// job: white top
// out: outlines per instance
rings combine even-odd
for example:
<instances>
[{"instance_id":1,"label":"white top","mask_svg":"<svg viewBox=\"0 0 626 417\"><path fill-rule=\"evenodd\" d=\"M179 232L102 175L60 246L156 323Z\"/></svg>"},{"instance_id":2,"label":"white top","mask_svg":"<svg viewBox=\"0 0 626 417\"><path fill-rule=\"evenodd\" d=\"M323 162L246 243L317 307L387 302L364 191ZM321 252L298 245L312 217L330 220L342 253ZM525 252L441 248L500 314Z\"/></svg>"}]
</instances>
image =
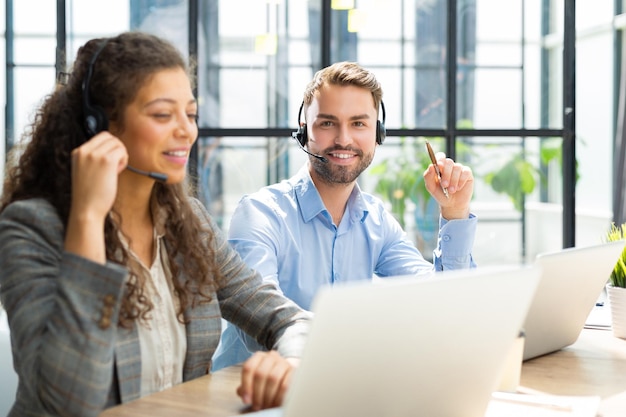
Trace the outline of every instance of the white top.
<instances>
[{"instance_id":1,"label":"white top","mask_svg":"<svg viewBox=\"0 0 626 417\"><path fill-rule=\"evenodd\" d=\"M136 260L145 279L145 294L153 302L154 308L150 311L148 321L138 320L138 328L141 356L141 396L160 391L182 382L182 378L186 347L186 336L185 325L178 320L177 313L179 306L179 298L174 296L171 271L168 266L169 259L167 252L161 243L162 237L158 236L156 240L156 255L152 265L149 269L130 251L131 255Z\"/></svg>"}]
</instances>

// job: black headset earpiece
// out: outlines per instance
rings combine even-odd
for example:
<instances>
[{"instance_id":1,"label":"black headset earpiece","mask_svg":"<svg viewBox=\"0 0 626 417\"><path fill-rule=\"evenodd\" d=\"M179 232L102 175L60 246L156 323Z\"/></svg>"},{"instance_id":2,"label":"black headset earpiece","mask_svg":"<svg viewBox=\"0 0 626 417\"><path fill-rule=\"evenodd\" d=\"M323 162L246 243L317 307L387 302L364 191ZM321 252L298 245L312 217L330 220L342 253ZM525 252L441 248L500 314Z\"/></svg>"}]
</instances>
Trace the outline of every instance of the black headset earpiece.
<instances>
[{"instance_id":1,"label":"black headset earpiece","mask_svg":"<svg viewBox=\"0 0 626 417\"><path fill-rule=\"evenodd\" d=\"M381 106L382 116L382 121L380 120L377 121L376 143L380 145L384 142L386 135L386 129L385 125L386 115L385 107L383 102L381 99L380 108Z\"/></svg>"},{"instance_id":2,"label":"black headset earpiece","mask_svg":"<svg viewBox=\"0 0 626 417\"><path fill-rule=\"evenodd\" d=\"M306 146L308 139L307 128L306 123L301 123L301 115L303 110L304 102L302 102L298 114L298 130L291 135L299 142L302 147ZM384 142L386 135L386 130L385 126L386 114L384 103L383 104L382 100L380 104L382 113L382 121L377 119L376 139L376 143L380 145Z\"/></svg>"},{"instance_id":3,"label":"black headset earpiece","mask_svg":"<svg viewBox=\"0 0 626 417\"><path fill-rule=\"evenodd\" d=\"M97 105L91 104L89 89L95 63L99 55L107 44L109 40L104 40L98 50L93 55L88 65L87 72L82 84L83 109L84 113L84 126L87 136L90 138L100 132L108 129L108 118L103 108Z\"/></svg>"},{"instance_id":4,"label":"black headset earpiece","mask_svg":"<svg viewBox=\"0 0 626 417\"><path fill-rule=\"evenodd\" d=\"M306 123L301 125L301 115L303 110L304 102L302 102L298 113L298 130L291 135L299 142L302 147L305 147L308 140L308 137Z\"/></svg>"}]
</instances>

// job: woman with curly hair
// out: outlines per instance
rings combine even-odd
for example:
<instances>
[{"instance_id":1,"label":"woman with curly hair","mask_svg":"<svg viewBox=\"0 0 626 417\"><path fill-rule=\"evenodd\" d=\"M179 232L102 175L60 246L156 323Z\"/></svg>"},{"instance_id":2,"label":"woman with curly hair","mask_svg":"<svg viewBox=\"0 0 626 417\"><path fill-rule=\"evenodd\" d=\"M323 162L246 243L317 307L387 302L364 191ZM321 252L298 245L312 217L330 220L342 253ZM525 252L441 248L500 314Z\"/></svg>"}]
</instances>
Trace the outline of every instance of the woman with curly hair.
<instances>
[{"instance_id":1,"label":"woman with curly hair","mask_svg":"<svg viewBox=\"0 0 626 417\"><path fill-rule=\"evenodd\" d=\"M8 314L14 363L20 382L10 415L50 415L95 416L109 406L126 402L208 373L220 335L222 317L239 326L267 348L244 363L238 395L255 410L280 405L304 343L310 317L242 262L199 201L190 196L186 179L188 156L198 133L196 121L197 107L186 62L174 46L156 36L128 31L112 38L90 40L79 50L68 81L48 96L38 111L28 134L29 141L18 161L8 172L0 205L0 299Z\"/></svg>"}]
</instances>

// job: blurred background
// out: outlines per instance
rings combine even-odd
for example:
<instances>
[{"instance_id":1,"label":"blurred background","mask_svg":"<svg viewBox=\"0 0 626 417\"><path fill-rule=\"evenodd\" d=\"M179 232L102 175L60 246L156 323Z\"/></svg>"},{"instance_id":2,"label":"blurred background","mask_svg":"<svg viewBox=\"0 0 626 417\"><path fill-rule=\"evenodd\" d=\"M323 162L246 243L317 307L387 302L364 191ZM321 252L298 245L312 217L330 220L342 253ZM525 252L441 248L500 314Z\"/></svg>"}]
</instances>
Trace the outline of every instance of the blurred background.
<instances>
[{"instance_id":1,"label":"blurred background","mask_svg":"<svg viewBox=\"0 0 626 417\"><path fill-rule=\"evenodd\" d=\"M0 170L3 174L9 151L29 139L24 133L42 99L53 90L59 72L68 71L79 47L93 37L111 36L126 30L148 31L167 38L197 62L197 95L200 105L200 133L189 168L198 195L225 231L229 227L230 215L241 196L292 175L308 159L290 136L296 130L303 89L315 71L339 60L356 61L374 72L383 85L387 139L378 149L373 164L360 179L360 187L383 198L419 248L429 255L436 238L438 209L427 196L420 178L428 163L423 140L472 168L477 181L471 210L480 217L474 253L478 265L525 263L542 252L601 243L612 222L624 223L623 50L626 17L622 0L107 0L0 0L3 41L0 45L0 102L5 110L0 125L6 136L0 145Z\"/></svg>"}]
</instances>

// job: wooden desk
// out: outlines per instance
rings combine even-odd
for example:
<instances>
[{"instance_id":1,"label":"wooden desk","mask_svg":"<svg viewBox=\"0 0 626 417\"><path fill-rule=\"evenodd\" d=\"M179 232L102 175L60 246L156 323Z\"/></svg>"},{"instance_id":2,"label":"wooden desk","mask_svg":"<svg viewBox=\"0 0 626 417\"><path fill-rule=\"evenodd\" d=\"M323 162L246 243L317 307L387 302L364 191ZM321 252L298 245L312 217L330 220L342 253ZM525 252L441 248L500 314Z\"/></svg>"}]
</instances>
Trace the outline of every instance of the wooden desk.
<instances>
[{"instance_id":1,"label":"wooden desk","mask_svg":"<svg viewBox=\"0 0 626 417\"><path fill-rule=\"evenodd\" d=\"M239 384L241 371L240 366L233 366L219 371L173 387L164 391L150 395L134 401L107 410L99 417L161 417L188 417L223 417L241 414L245 411L245 407L236 393L236 389Z\"/></svg>"},{"instance_id":2,"label":"wooden desk","mask_svg":"<svg viewBox=\"0 0 626 417\"><path fill-rule=\"evenodd\" d=\"M598 395L603 399L600 409L602 417L623 417L626 412L626 340L614 338L611 331L585 329L575 344L558 352L525 362L522 369L521 384L522 389L561 395ZM224 417L239 414L245 411L235 390L239 383L240 371L239 366L222 370L215 373L177 386L172 388L108 410L101 414L101 417L154 417L175 415L179 417L193 416Z\"/></svg>"},{"instance_id":3,"label":"wooden desk","mask_svg":"<svg viewBox=\"0 0 626 417\"><path fill-rule=\"evenodd\" d=\"M520 385L524 388L559 395L596 395L602 398L599 414L603 417L623 417L626 413L626 340L615 338L610 330L594 330L584 329L576 343L555 353L530 360L523 364Z\"/></svg>"}]
</instances>

